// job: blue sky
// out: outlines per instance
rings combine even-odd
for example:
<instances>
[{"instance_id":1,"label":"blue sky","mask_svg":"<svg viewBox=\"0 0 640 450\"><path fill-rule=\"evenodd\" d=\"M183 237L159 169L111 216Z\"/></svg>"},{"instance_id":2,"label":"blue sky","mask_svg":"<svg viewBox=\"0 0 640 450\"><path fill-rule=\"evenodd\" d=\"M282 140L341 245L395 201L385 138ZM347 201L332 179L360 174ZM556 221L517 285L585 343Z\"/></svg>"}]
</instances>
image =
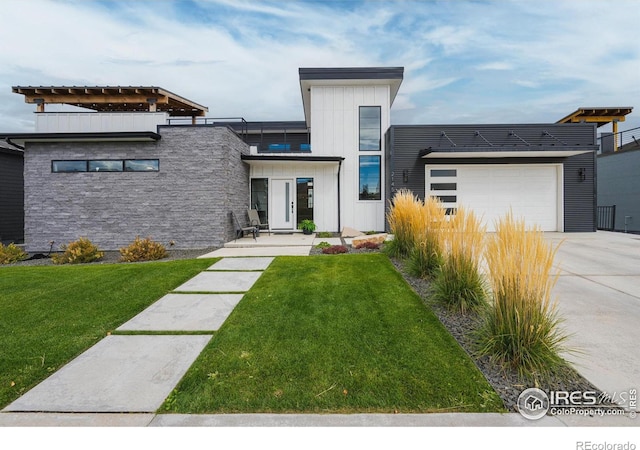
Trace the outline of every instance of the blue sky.
<instances>
[{"instance_id":1,"label":"blue sky","mask_svg":"<svg viewBox=\"0 0 640 450\"><path fill-rule=\"evenodd\" d=\"M623 130L640 126L640 10L636 0L585 0L311 1L175 0L136 1L48 0L1 0L0 5L0 43L0 132L32 131L34 106L25 104L21 95L10 93L13 85L157 85L209 107L209 117L243 117L247 120L303 120L298 67L404 66L404 80L391 112L393 124L554 122L582 106L634 106L635 110L619 128Z\"/></svg>"}]
</instances>

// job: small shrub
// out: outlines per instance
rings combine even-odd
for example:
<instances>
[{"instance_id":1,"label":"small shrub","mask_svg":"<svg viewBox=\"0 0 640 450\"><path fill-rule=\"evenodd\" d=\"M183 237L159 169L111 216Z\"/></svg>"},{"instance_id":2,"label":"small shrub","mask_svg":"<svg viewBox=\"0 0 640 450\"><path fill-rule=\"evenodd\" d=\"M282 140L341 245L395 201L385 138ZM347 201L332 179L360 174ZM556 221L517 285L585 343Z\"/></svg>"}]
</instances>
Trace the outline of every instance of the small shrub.
<instances>
[{"instance_id":1,"label":"small shrub","mask_svg":"<svg viewBox=\"0 0 640 450\"><path fill-rule=\"evenodd\" d=\"M450 218L449 227L445 229L443 236L445 251L442 265L437 272L434 282L434 299L444 304L452 310L462 313L473 311L477 312L487 306L487 292L485 280L479 270L484 244L486 228L481 223L480 219L471 211L459 206L455 215Z\"/></svg>"},{"instance_id":2,"label":"small shrub","mask_svg":"<svg viewBox=\"0 0 640 450\"><path fill-rule=\"evenodd\" d=\"M385 247L385 251L391 256L403 258L408 257L414 249L420 228L423 224L422 209L422 203L410 190L402 189L397 192L391 201L387 219L391 233L395 237Z\"/></svg>"},{"instance_id":3,"label":"small shrub","mask_svg":"<svg viewBox=\"0 0 640 450\"><path fill-rule=\"evenodd\" d=\"M422 204L420 210L420 215L414 227L414 246L411 252L407 268L411 274L423 278L432 277L443 262L443 234L448 227L448 223L446 219L446 210L438 198L429 196L425 200Z\"/></svg>"},{"instance_id":4,"label":"small shrub","mask_svg":"<svg viewBox=\"0 0 640 450\"><path fill-rule=\"evenodd\" d=\"M120 248L121 260L124 262L132 262L156 260L164 258L168 255L166 248L162 244L155 242L148 237L143 239L142 240L138 235L133 242L126 247Z\"/></svg>"},{"instance_id":5,"label":"small shrub","mask_svg":"<svg viewBox=\"0 0 640 450\"><path fill-rule=\"evenodd\" d=\"M367 235L371 235L378 234L377 232L373 230L368 230L370 231L367 231L363 234Z\"/></svg>"},{"instance_id":6,"label":"small shrub","mask_svg":"<svg viewBox=\"0 0 640 450\"><path fill-rule=\"evenodd\" d=\"M331 244L325 241L323 241L316 245L316 248L321 249L323 249L331 247Z\"/></svg>"},{"instance_id":7,"label":"small shrub","mask_svg":"<svg viewBox=\"0 0 640 450\"><path fill-rule=\"evenodd\" d=\"M323 232L318 232L316 235L316 237L323 238L329 238L333 237L333 233L332 232L322 231Z\"/></svg>"},{"instance_id":8,"label":"small shrub","mask_svg":"<svg viewBox=\"0 0 640 450\"><path fill-rule=\"evenodd\" d=\"M0 243L0 264L9 264L20 261L26 258L27 254L19 247L12 243L6 246Z\"/></svg>"},{"instance_id":9,"label":"small shrub","mask_svg":"<svg viewBox=\"0 0 640 450\"><path fill-rule=\"evenodd\" d=\"M99 260L103 258L104 252L100 251L87 237L81 237L78 240L65 245L61 245L62 254L55 254L51 257L53 264L70 264L87 263Z\"/></svg>"},{"instance_id":10,"label":"small shrub","mask_svg":"<svg viewBox=\"0 0 640 450\"><path fill-rule=\"evenodd\" d=\"M377 250L380 248L380 244L370 241L364 241L354 246L354 248L359 249Z\"/></svg>"},{"instance_id":11,"label":"small shrub","mask_svg":"<svg viewBox=\"0 0 640 450\"><path fill-rule=\"evenodd\" d=\"M333 245L322 250L322 253L327 254L335 254L348 253L348 250L346 246L340 245Z\"/></svg>"},{"instance_id":12,"label":"small shrub","mask_svg":"<svg viewBox=\"0 0 640 450\"><path fill-rule=\"evenodd\" d=\"M520 375L529 378L544 378L567 365L560 353L570 350L565 347L567 337L560 329L561 320L557 314L556 304L551 301L551 292L559 273L551 274L555 254L557 249L548 244L539 228L528 229L523 220L516 220L509 214L497 222L496 233L487 241L486 258L493 297L493 302L488 310L483 324L477 333L480 353L488 356L502 365L517 369Z\"/></svg>"}]
</instances>

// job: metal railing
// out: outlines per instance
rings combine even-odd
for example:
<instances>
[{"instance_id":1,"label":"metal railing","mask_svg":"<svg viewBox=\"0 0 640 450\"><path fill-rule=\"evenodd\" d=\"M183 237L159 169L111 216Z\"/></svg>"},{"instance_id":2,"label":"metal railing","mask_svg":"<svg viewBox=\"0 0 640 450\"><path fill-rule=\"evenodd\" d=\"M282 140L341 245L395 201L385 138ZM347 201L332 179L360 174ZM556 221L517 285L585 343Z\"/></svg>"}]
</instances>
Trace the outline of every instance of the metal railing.
<instances>
[{"instance_id":1,"label":"metal railing","mask_svg":"<svg viewBox=\"0 0 640 450\"><path fill-rule=\"evenodd\" d=\"M610 206L597 206L597 229L607 231L615 231L615 221L616 205L612 205Z\"/></svg>"},{"instance_id":2,"label":"metal railing","mask_svg":"<svg viewBox=\"0 0 640 450\"><path fill-rule=\"evenodd\" d=\"M640 148L640 127L630 129L613 134L606 134L598 136L597 141L600 149L599 154L606 150L603 145L616 148L619 152L624 147L636 147Z\"/></svg>"},{"instance_id":3,"label":"metal railing","mask_svg":"<svg viewBox=\"0 0 640 450\"><path fill-rule=\"evenodd\" d=\"M248 122L242 117L224 117L220 118L202 117L172 117L167 120L167 125L187 125L200 126L204 125L211 126L227 126L232 129L244 139L245 139L248 133Z\"/></svg>"}]
</instances>

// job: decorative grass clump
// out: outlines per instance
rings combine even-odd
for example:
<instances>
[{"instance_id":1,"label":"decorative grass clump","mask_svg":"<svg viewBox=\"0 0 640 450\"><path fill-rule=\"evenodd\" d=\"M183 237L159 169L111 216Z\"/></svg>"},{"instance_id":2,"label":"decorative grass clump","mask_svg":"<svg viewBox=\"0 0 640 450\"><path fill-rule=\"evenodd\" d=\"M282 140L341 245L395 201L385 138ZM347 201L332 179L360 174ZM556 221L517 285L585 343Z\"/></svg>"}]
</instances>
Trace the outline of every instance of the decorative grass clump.
<instances>
[{"instance_id":1,"label":"decorative grass clump","mask_svg":"<svg viewBox=\"0 0 640 450\"><path fill-rule=\"evenodd\" d=\"M419 228L423 222L422 213L422 202L409 190L402 189L397 192L391 201L389 212L387 214L387 220L389 224L390 231L394 237L385 247L385 251L391 256L404 258L409 256L416 245L416 240Z\"/></svg>"},{"instance_id":2,"label":"decorative grass clump","mask_svg":"<svg viewBox=\"0 0 640 450\"><path fill-rule=\"evenodd\" d=\"M462 313L473 312L478 312L487 306L487 287L479 266L483 255L486 227L482 225L481 221L472 211L460 206L455 216L451 216L449 226L443 232L443 240L445 251L443 262L437 273L433 285L434 289L433 298L444 304L452 310Z\"/></svg>"},{"instance_id":3,"label":"decorative grass clump","mask_svg":"<svg viewBox=\"0 0 640 450\"><path fill-rule=\"evenodd\" d=\"M415 244L410 253L407 268L412 275L424 278L432 277L443 262L443 234L448 227L448 223L446 219L446 210L438 198L429 196L425 199L420 208L420 214L413 227L414 239Z\"/></svg>"},{"instance_id":4,"label":"decorative grass clump","mask_svg":"<svg viewBox=\"0 0 640 450\"><path fill-rule=\"evenodd\" d=\"M166 248L161 244L154 241L149 237L142 239L138 236L136 236L135 240L129 245L120 249L121 259L124 262L132 262L158 260L164 258L168 255Z\"/></svg>"},{"instance_id":5,"label":"decorative grass clump","mask_svg":"<svg viewBox=\"0 0 640 450\"><path fill-rule=\"evenodd\" d=\"M79 239L68 244L61 245L62 254L55 254L51 257L53 264L71 264L88 263L100 260L104 257L104 252L99 251L98 247L91 242L87 237L80 237Z\"/></svg>"},{"instance_id":6,"label":"decorative grass clump","mask_svg":"<svg viewBox=\"0 0 640 450\"><path fill-rule=\"evenodd\" d=\"M479 353L489 356L501 365L517 370L520 376L532 379L543 379L567 365L560 353L568 350L565 346L567 337L560 328L561 320L558 315L556 305L551 299L551 291L557 280L558 273L552 274L553 261L558 247L554 248L544 240L543 234L538 227L528 229L522 219L516 220L511 213L497 222L496 232L487 242L485 257L488 265L489 280L494 300L488 309L484 322L478 333Z\"/></svg>"},{"instance_id":7,"label":"decorative grass clump","mask_svg":"<svg viewBox=\"0 0 640 450\"><path fill-rule=\"evenodd\" d=\"M6 246L0 242L0 264L9 264L20 261L26 258L27 254L19 247L12 243Z\"/></svg>"},{"instance_id":8,"label":"decorative grass clump","mask_svg":"<svg viewBox=\"0 0 640 450\"><path fill-rule=\"evenodd\" d=\"M325 241L322 241L316 245L316 248L321 249L323 249L331 247L331 245L330 243Z\"/></svg>"}]
</instances>

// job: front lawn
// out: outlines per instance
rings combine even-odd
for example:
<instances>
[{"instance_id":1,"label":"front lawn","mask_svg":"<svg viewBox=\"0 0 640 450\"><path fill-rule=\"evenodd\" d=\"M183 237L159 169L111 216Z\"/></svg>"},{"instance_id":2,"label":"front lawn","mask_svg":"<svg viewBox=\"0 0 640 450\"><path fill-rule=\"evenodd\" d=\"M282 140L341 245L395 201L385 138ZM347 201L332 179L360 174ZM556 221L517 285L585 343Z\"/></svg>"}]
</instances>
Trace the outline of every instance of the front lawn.
<instances>
[{"instance_id":1,"label":"front lawn","mask_svg":"<svg viewBox=\"0 0 640 450\"><path fill-rule=\"evenodd\" d=\"M501 400L471 360L395 269L387 257L381 254L280 257L274 261L236 308L167 400L161 410L174 413L291 412L337 413L372 412L418 412L503 411Z\"/></svg>"},{"instance_id":2,"label":"front lawn","mask_svg":"<svg viewBox=\"0 0 640 450\"><path fill-rule=\"evenodd\" d=\"M112 330L131 318L168 292L212 264L211 258L137 264L103 264L97 265L32 267L28 266L0 267L0 408L5 406L73 358L94 344Z\"/></svg>"}]
</instances>

